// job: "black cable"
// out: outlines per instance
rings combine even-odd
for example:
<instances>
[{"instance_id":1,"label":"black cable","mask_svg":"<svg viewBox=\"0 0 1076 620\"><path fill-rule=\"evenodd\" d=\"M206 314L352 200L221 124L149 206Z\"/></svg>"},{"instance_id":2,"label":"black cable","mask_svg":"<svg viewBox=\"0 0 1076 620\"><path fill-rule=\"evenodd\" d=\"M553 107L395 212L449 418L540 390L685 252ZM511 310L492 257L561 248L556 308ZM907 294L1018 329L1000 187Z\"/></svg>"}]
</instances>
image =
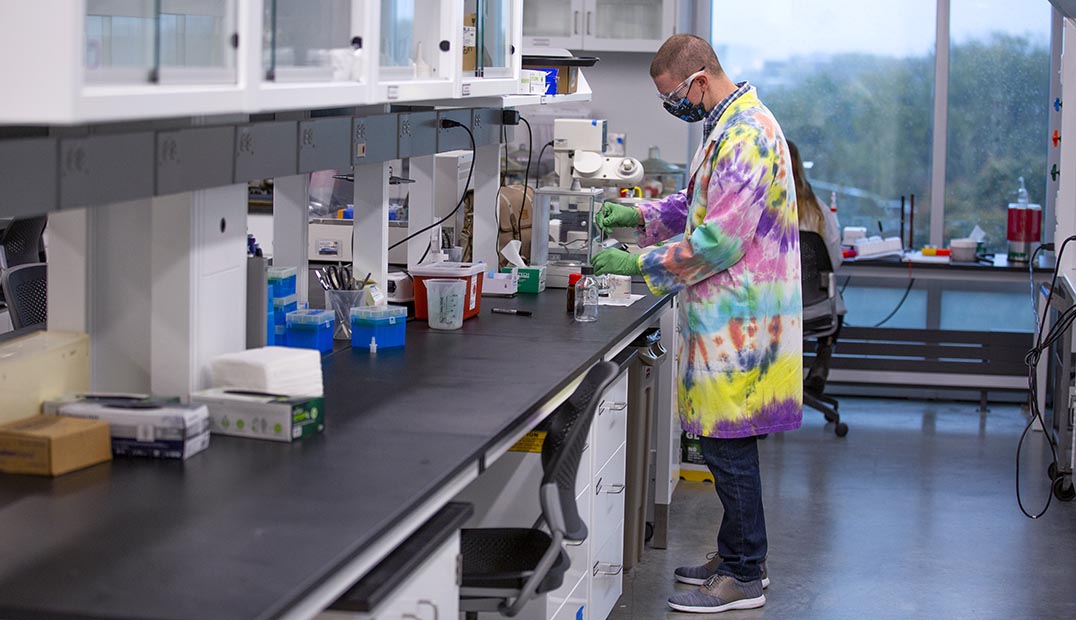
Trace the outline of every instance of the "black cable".
<instances>
[{"instance_id":1,"label":"black cable","mask_svg":"<svg viewBox=\"0 0 1076 620\"><path fill-rule=\"evenodd\" d=\"M553 146L553 141L551 140L544 145L540 151L536 164L536 178L540 178L540 170L541 162L545 152L546 148Z\"/></svg>"},{"instance_id":2,"label":"black cable","mask_svg":"<svg viewBox=\"0 0 1076 620\"><path fill-rule=\"evenodd\" d=\"M1035 302L1036 296L1034 282L1034 265L1038 254L1043 251L1047 250L1047 245L1049 245L1052 250L1052 244L1047 244L1043 244L1036 248L1031 257L1028 268L1029 276L1029 285L1031 296L1032 313L1035 321L1035 333L1038 333L1041 328L1038 322L1038 317L1035 308Z\"/></svg>"},{"instance_id":3,"label":"black cable","mask_svg":"<svg viewBox=\"0 0 1076 620\"><path fill-rule=\"evenodd\" d=\"M896 313L900 310L906 301L915 282L915 278L910 278L902 297L895 308L883 319L870 327L873 328L878 328L883 326L894 317ZM845 325L849 327L857 327L855 326L845 321ZM847 280L844 286L847 286L848 282ZM843 296L843 289L840 290ZM849 282L852 277L849 277Z\"/></svg>"},{"instance_id":4,"label":"black cable","mask_svg":"<svg viewBox=\"0 0 1076 620\"><path fill-rule=\"evenodd\" d=\"M1028 367L1029 401L1028 405L1031 415L1019 439L1016 453L1015 476L1016 499L1021 512L1030 519L1038 519L1047 513L1053 499L1052 480L1045 504L1041 511L1033 515L1028 512L1023 503L1020 488L1020 463L1022 450L1025 439L1037 420L1042 427L1051 451L1053 469L1060 475L1056 443L1042 417L1042 413L1038 406L1038 391L1037 370L1042 354L1068 330L1076 318L1076 305L1071 306L1063 311L1054 325L1044 338L1041 327L1045 326L1065 250L1068 244L1076 239L1076 234L1065 239L1058 253L1040 323L1036 331L1037 335L1035 345L1025 357L1025 363ZM1054 403L1055 412L1060 404Z\"/></svg>"},{"instance_id":5,"label":"black cable","mask_svg":"<svg viewBox=\"0 0 1076 620\"><path fill-rule=\"evenodd\" d=\"M464 203L469 192L474 170L476 155L476 143L473 133L470 128L463 124L449 119L441 119L441 126L446 128L459 127L467 131L470 140L472 157L464 190L455 208L450 213L440 220L422 229L411 234L397 242L389 246L388 250L391 250L407 242L415 237L428 231L442 224L455 216ZM420 262L427 256L432 246L432 243L428 246Z\"/></svg>"},{"instance_id":6,"label":"black cable","mask_svg":"<svg viewBox=\"0 0 1076 620\"><path fill-rule=\"evenodd\" d=\"M519 119L527 126L528 142L528 158L524 176L521 199L518 214L517 212L515 227L513 231L514 239L522 241L522 225L521 221L527 193L533 148L533 136L530 123L520 114Z\"/></svg>"}]
</instances>

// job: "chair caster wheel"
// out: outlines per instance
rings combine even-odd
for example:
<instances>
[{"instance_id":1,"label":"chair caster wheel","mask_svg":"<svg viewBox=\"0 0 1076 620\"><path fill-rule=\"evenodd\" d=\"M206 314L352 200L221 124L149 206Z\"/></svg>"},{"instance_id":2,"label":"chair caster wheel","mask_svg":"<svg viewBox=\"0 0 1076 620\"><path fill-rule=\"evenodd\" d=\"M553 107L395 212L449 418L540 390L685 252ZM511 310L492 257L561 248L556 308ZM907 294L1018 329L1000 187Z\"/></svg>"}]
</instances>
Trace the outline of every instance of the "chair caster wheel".
<instances>
[{"instance_id":1,"label":"chair caster wheel","mask_svg":"<svg viewBox=\"0 0 1076 620\"><path fill-rule=\"evenodd\" d=\"M1059 501L1066 502L1070 502L1076 499L1076 488L1071 481L1066 483L1064 476L1057 476L1053 482L1052 489L1055 496Z\"/></svg>"},{"instance_id":2,"label":"chair caster wheel","mask_svg":"<svg viewBox=\"0 0 1076 620\"><path fill-rule=\"evenodd\" d=\"M846 423L841 422L836 425L835 430L835 434L839 437L843 437L847 435L849 428Z\"/></svg>"}]
</instances>

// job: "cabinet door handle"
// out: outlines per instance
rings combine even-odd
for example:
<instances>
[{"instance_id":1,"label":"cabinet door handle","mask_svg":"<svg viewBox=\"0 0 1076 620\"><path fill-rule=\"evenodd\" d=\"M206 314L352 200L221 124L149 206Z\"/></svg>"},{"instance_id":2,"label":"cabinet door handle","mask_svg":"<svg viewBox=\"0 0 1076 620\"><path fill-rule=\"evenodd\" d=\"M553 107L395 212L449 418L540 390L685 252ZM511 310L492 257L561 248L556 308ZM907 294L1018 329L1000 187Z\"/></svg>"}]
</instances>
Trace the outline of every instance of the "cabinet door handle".
<instances>
[{"instance_id":1,"label":"cabinet door handle","mask_svg":"<svg viewBox=\"0 0 1076 620\"><path fill-rule=\"evenodd\" d=\"M592 575L596 577L597 575L615 576L621 574L623 571L623 564L616 564L596 562L593 567Z\"/></svg>"},{"instance_id":2,"label":"cabinet door handle","mask_svg":"<svg viewBox=\"0 0 1076 620\"><path fill-rule=\"evenodd\" d=\"M429 606L433 611L433 620L439 620L439 609L437 605L431 601L427 600L419 600L418 603L419 606Z\"/></svg>"},{"instance_id":3,"label":"cabinet door handle","mask_svg":"<svg viewBox=\"0 0 1076 620\"><path fill-rule=\"evenodd\" d=\"M574 11L573 24L573 34L578 36L579 32L579 27L580 11Z\"/></svg>"},{"instance_id":4,"label":"cabinet door handle","mask_svg":"<svg viewBox=\"0 0 1076 620\"><path fill-rule=\"evenodd\" d=\"M591 19L592 11L586 11L586 35L591 35Z\"/></svg>"}]
</instances>

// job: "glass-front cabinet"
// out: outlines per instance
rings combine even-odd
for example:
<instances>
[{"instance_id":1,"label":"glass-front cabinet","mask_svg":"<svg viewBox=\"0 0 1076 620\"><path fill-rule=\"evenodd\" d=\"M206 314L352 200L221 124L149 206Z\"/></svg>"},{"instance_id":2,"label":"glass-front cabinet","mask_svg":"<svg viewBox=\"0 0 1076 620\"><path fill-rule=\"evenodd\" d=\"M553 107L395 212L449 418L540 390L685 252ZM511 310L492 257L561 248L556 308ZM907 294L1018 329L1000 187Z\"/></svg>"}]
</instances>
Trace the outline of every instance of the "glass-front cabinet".
<instances>
[{"instance_id":1,"label":"glass-front cabinet","mask_svg":"<svg viewBox=\"0 0 1076 620\"><path fill-rule=\"evenodd\" d=\"M524 43L529 47L554 47L598 51L656 51L663 41L674 32L677 0L544 0L540 2L527 2L524 7Z\"/></svg>"},{"instance_id":2,"label":"glass-front cabinet","mask_svg":"<svg viewBox=\"0 0 1076 620\"><path fill-rule=\"evenodd\" d=\"M459 42L459 15L455 9L462 4L462 0L443 2L436 0L370 0L379 3L379 46L377 80L374 96L376 101L401 101L452 98L456 79L459 74L458 61L460 55Z\"/></svg>"},{"instance_id":3,"label":"glass-front cabinet","mask_svg":"<svg viewBox=\"0 0 1076 620\"><path fill-rule=\"evenodd\" d=\"M519 0L464 0L463 9L462 81L459 96L484 96L508 94L515 94L518 88L517 79L520 69L523 3Z\"/></svg>"},{"instance_id":4,"label":"glass-front cabinet","mask_svg":"<svg viewBox=\"0 0 1076 620\"><path fill-rule=\"evenodd\" d=\"M371 67L370 58L377 45L377 33L374 21L373 0L263 0L261 55L262 72L254 107L258 110L270 110L360 105L370 102Z\"/></svg>"},{"instance_id":5,"label":"glass-front cabinet","mask_svg":"<svg viewBox=\"0 0 1076 620\"><path fill-rule=\"evenodd\" d=\"M237 60L238 38L236 0L85 0L83 67L85 84L95 85L166 84L234 84L237 80Z\"/></svg>"}]
</instances>

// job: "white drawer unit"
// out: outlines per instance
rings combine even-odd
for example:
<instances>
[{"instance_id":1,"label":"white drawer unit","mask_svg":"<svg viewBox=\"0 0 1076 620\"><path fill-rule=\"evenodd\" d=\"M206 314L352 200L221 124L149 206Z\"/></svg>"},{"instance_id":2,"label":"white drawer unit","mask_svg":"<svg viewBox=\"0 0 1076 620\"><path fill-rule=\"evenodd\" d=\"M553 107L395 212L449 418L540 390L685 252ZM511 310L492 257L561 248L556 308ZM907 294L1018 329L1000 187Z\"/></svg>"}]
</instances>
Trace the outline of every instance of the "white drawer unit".
<instances>
[{"instance_id":1,"label":"white drawer unit","mask_svg":"<svg viewBox=\"0 0 1076 620\"><path fill-rule=\"evenodd\" d=\"M575 588L571 593L560 605L552 616L550 616L551 620L583 620L587 617L586 613L588 600L588 592L589 580L583 579Z\"/></svg>"},{"instance_id":2,"label":"white drawer unit","mask_svg":"<svg viewBox=\"0 0 1076 620\"><path fill-rule=\"evenodd\" d=\"M614 529L618 527L624 519L625 465L625 450L622 446L599 472L595 473L590 491L592 502L590 536L593 548L600 548Z\"/></svg>"},{"instance_id":3,"label":"white drawer unit","mask_svg":"<svg viewBox=\"0 0 1076 620\"><path fill-rule=\"evenodd\" d=\"M605 620L609 615L623 591L622 575L623 571L623 522L621 522L611 534L608 540L592 555L591 564L591 581L590 608L587 617L593 620Z\"/></svg>"},{"instance_id":4,"label":"white drawer unit","mask_svg":"<svg viewBox=\"0 0 1076 620\"><path fill-rule=\"evenodd\" d=\"M598 407L593 423L594 454L592 462L595 471L601 469L609 459L626 441L628 381L627 373L623 373L608 390Z\"/></svg>"},{"instance_id":5,"label":"white drawer unit","mask_svg":"<svg viewBox=\"0 0 1076 620\"><path fill-rule=\"evenodd\" d=\"M460 551L460 538L457 532L438 548L425 563L402 583L401 587L372 612L357 612L326 610L316 616L316 620L435 620L456 618L459 613L459 585L457 580Z\"/></svg>"}]
</instances>

